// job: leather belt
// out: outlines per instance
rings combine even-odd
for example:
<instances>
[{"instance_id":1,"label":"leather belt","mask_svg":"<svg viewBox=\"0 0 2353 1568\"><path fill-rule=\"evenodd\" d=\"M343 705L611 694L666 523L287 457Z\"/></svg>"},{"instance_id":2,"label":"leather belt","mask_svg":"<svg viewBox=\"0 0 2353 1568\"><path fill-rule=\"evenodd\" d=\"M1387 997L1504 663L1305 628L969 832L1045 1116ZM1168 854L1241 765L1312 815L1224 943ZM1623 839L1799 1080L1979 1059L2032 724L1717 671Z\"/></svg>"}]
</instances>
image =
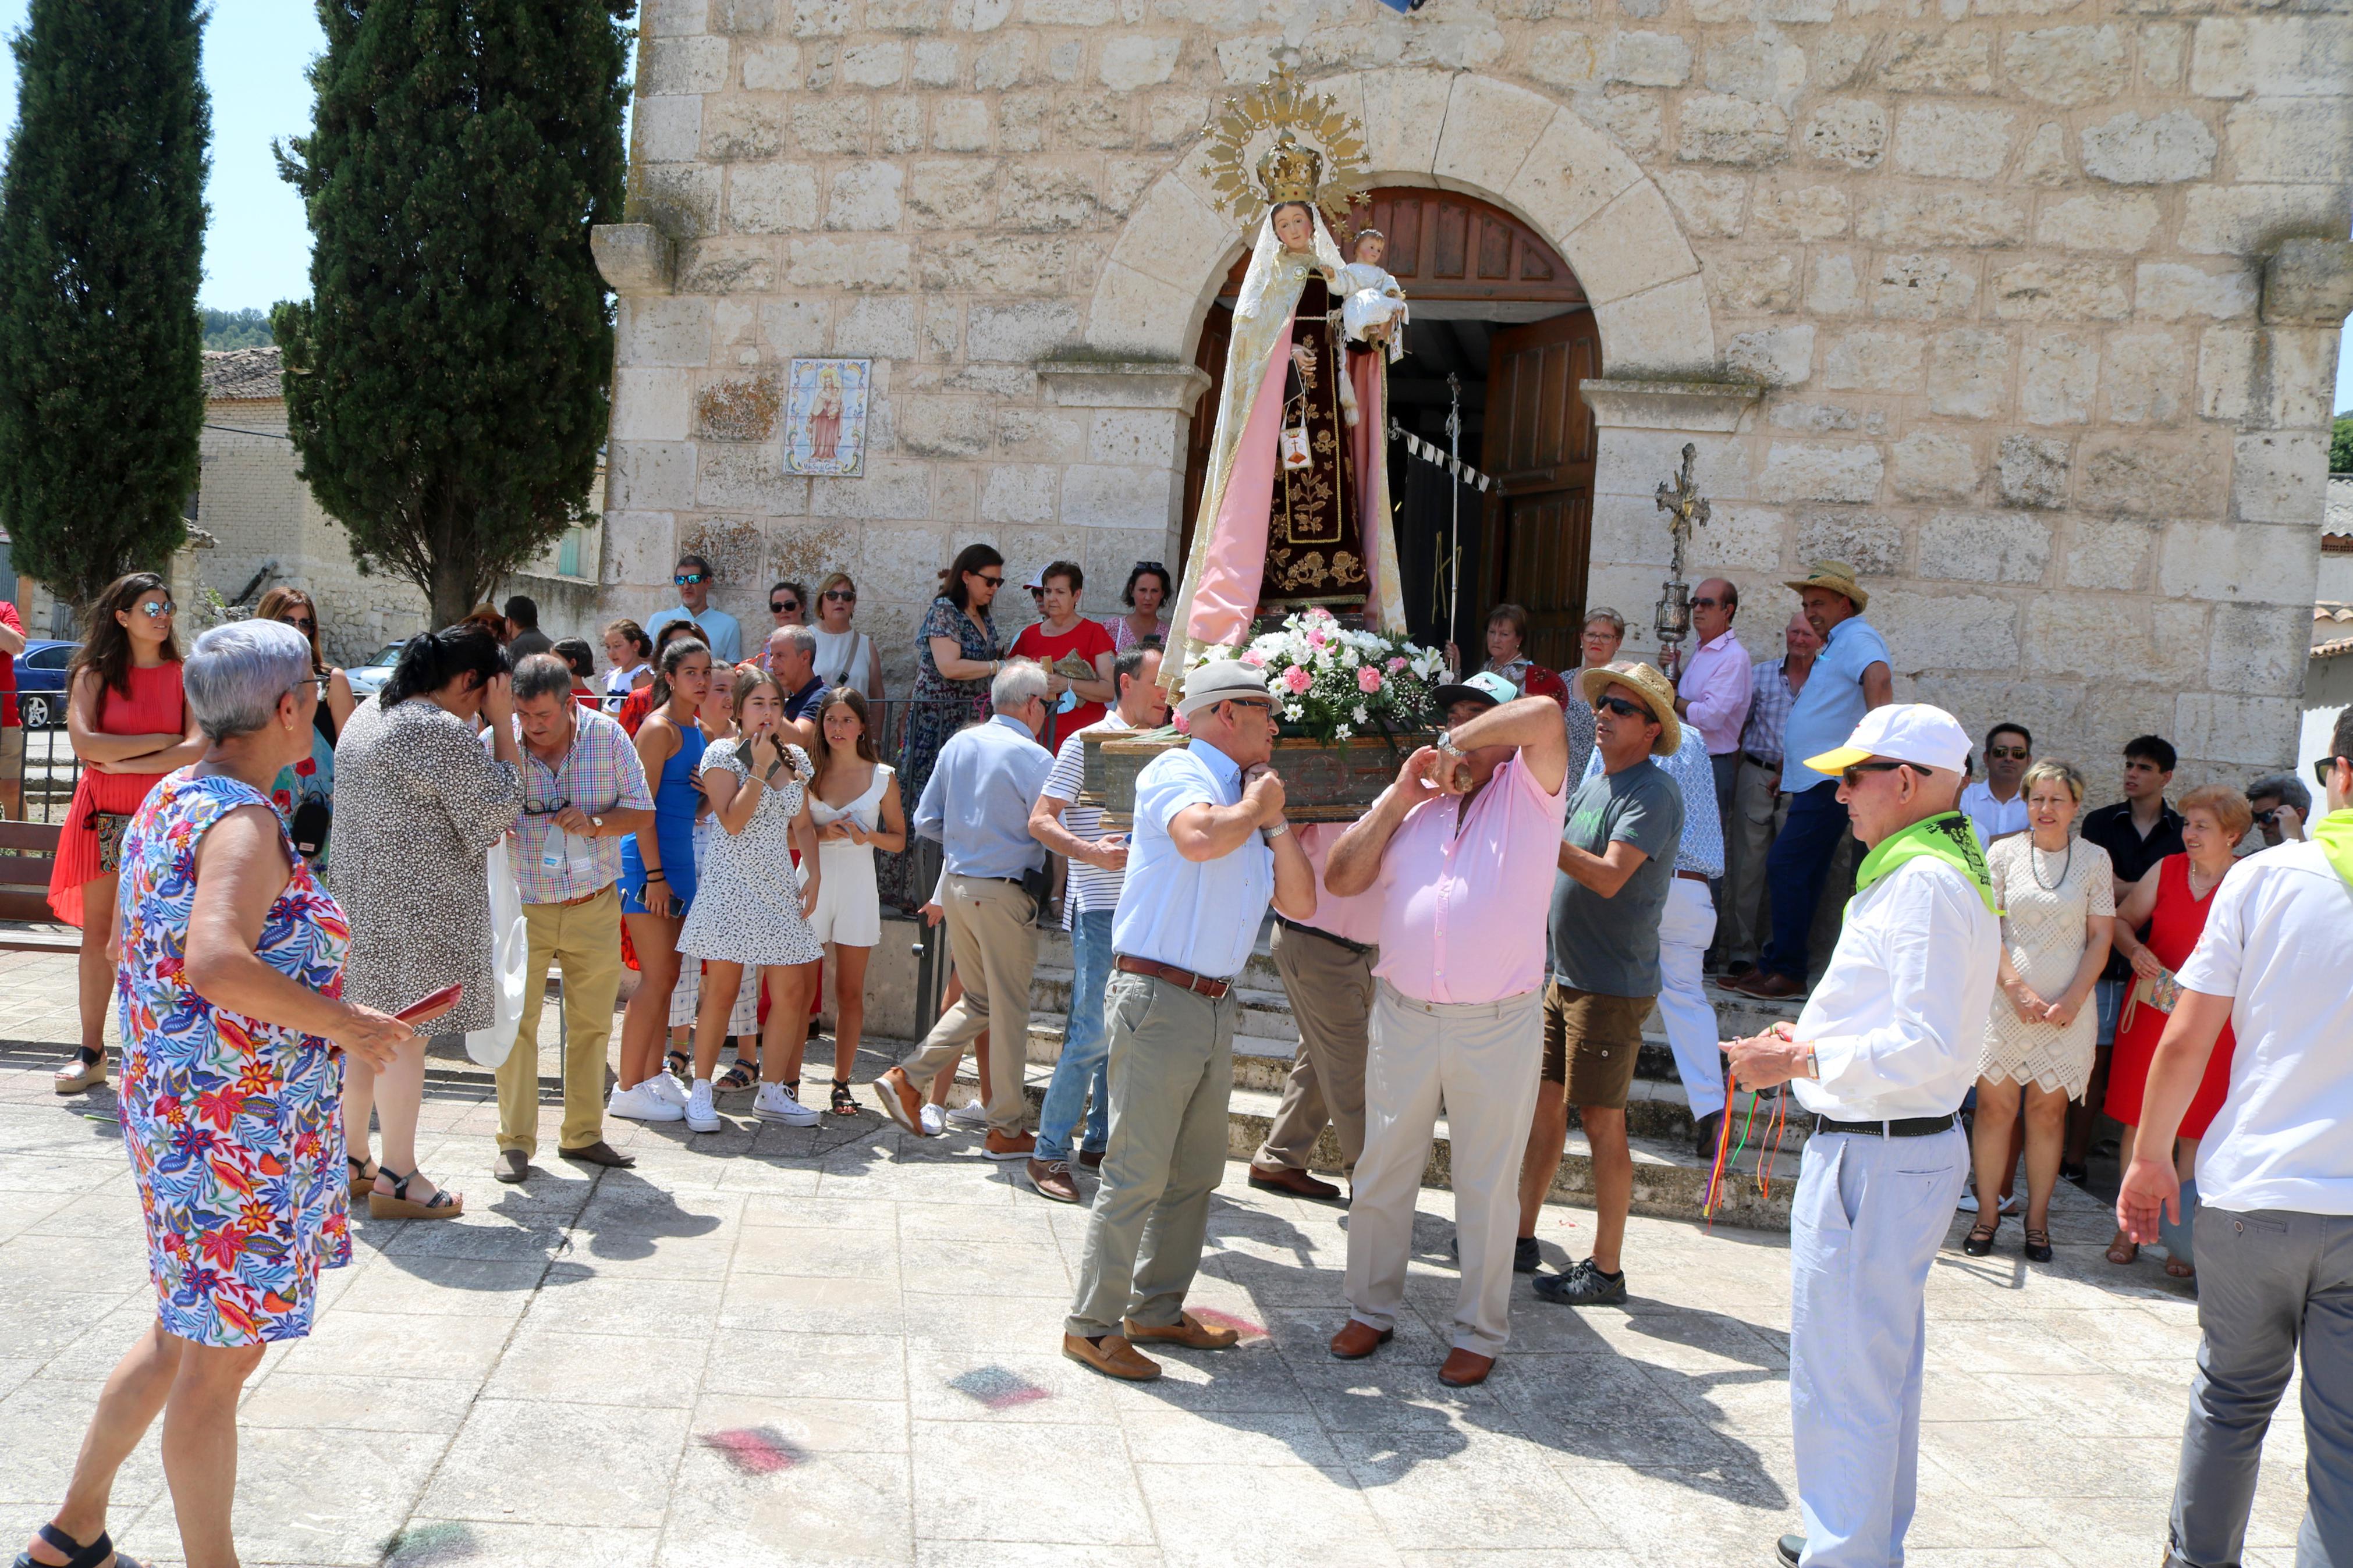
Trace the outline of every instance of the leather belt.
<instances>
[{"instance_id":1,"label":"leather belt","mask_svg":"<svg viewBox=\"0 0 2353 1568\"><path fill-rule=\"evenodd\" d=\"M1743 752L1742 755L1746 761L1758 768L1778 773L1782 767L1781 762L1777 759L1769 760L1751 752Z\"/></svg>"},{"instance_id":2,"label":"leather belt","mask_svg":"<svg viewBox=\"0 0 2353 1568\"><path fill-rule=\"evenodd\" d=\"M1677 868L1673 874L1677 878L1697 881L1704 885L1710 883L1711 879L1705 874L1688 869Z\"/></svg>"},{"instance_id":3,"label":"leather belt","mask_svg":"<svg viewBox=\"0 0 2353 1568\"><path fill-rule=\"evenodd\" d=\"M1361 956L1375 950L1377 944L1358 942L1340 936L1328 931L1294 921L1276 913L1273 918L1276 924L1293 932L1312 936L1340 946L1353 955Z\"/></svg>"},{"instance_id":4,"label":"leather belt","mask_svg":"<svg viewBox=\"0 0 2353 1568\"><path fill-rule=\"evenodd\" d=\"M1116 954L1113 966L1117 971L1170 982L1211 1000L1224 999L1232 986L1229 981L1204 976L1180 967L1131 955Z\"/></svg>"},{"instance_id":5,"label":"leather belt","mask_svg":"<svg viewBox=\"0 0 2353 1568\"><path fill-rule=\"evenodd\" d=\"M1818 1115L1814 1117L1813 1135L1834 1132L1901 1138L1931 1136L1959 1128L1957 1113L1945 1115L1871 1121L1840 1121Z\"/></svg>"},{"instance_id":6,"label":"leather belt","mask_svg":"<svg viewBox=\"0 0 2353 1568\"><path fill-rule=\"evenodd\" d=\"M608 883L590 892L572 899L556 900L557 907L566 908L578 906L599 899L614 889L615 884Z\"/></svg>"}]
</instances>

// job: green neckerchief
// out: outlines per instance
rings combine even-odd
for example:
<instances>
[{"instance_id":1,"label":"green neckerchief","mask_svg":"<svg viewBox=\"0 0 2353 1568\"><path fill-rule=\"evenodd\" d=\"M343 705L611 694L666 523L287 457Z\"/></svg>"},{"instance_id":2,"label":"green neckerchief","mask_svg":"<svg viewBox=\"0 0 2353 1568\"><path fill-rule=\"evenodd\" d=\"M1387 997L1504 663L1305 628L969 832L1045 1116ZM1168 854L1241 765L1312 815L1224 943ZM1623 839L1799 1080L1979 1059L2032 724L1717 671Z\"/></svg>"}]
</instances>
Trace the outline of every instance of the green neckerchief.
<instances>
[{"instance_id":1,"label":"green neckerchief","mask_svg":"<svg viewBox=\"0 0 2353 1568\"><path fill-rule=\"evenodd\" d=\"M2311 826L2310 834L2338 874L2353 888L2353 807L2327 814Z\"/></svg>"},{"instance_id":2,"label":"green neckerchief","mask_svg":"<svg viewBox=\"0 0 2353 1568\"><path fill-rule=\"evenodd\" d=\"M1856 872L1856 896L1904 863L1920 856L1940 859L1962 873L1977 889L1989 911L1999 915L1983 850L1968 816L1955 811L1920 821L1885 838L1869 851Z\"/></svg>"}]
</instances>

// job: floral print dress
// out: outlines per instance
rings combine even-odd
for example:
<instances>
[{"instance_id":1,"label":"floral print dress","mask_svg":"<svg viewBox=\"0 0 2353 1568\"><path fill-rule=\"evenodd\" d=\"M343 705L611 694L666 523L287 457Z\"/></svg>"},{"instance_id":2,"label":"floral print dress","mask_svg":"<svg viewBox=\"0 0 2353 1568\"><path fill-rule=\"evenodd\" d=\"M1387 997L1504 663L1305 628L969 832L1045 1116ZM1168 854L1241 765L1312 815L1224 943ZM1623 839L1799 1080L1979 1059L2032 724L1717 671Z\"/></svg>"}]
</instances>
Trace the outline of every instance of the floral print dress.
<instances>
[{"instance_id":1,"label":"floral print dress","mask_svg":"<svg viewBox=\"0 0 2353 1568\"><path fill-rule=\"evenodd\" d=\"M205 834L232 810L272 802L239 780L182 769L161 780L130 825L123 841L117 1002L124 1059L120 1100L123 1134L141 1198L162 1328L192 1342L225 1348L306 1336L312 1325L318 1270L351 1261L340 1103L343 1066L326 1040L215 1006L185 983L185 965L198 847ZM267 964L314 992L338 995L350 931L341 910L287 838L291 878L269 911L255 953Z\"/></svg>"}]
</instances>

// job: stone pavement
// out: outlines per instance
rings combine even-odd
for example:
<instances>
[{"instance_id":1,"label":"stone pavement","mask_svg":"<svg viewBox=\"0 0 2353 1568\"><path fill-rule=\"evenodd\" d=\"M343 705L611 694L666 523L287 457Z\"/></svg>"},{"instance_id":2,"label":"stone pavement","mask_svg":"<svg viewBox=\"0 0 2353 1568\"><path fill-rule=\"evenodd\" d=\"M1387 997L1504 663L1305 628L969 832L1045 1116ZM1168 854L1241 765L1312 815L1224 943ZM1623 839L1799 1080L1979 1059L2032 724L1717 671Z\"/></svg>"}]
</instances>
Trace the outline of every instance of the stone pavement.
<instances>
[{"instance_id":1,"label":"stone pavement","mask_svg":"<svg viewBox=\"0 0 2353 1568\"><path fill-rule=\"evenodd\" d=\"M1345 1213L1250 1191L1229 1167L1195 1304L1245 1326L1244 1344L1219 1355L1173 1353L1158 1384L1119 1386L1059 1358L1059 1332L1086 1216L1042 1201L960 1136L910 1149L875 1116L807 1131L736 1123L720 1135L622 1127L640 1166L589 1176L550 1158L520 1190L488 1179L493 1109L471 1084L431 1089L422 1158L472 1202L459 1223L355 1223L355 1266L326 1274L315 1336L268 1354L243 1405L238 1538L248 1564L611 1568L714 1564L1506 1564L1752 1568L1797 1521L1786 1389L1787 1261L1784 1237L1637 1218L1629 1237L1631 1307L1577 1313L1516 1295L1514 1342L1487 1386L1457 1393L1436 1383L1451 1299L1447 1193L1424 1193L1408 1322L1376 1361L1343 1366L1322 1350L1339 1321ZM2087 1200L2054 1217L2055 1265L2025 1267L2014 1223L1983 1261L1949 1247L1934 1270L1916 1563L2105 1567L2158 1561L2195 1335L2193 1301L2150 1261L2119 1271L2100 1259L2108 1223ZM65 960L0 958L0 1521L10 1552L57 1500L100 1379L152 1312L136 1208L107 1098L60 1102L46 1078L71 1028ZM2304 1498L2295 1388L2274 1426L2246 1562L2286 1568ZM142 1560L173 1561L178 1550L153 1434L121 1477L113 1533ZM1590 1214L1552 1208L1542 1230L1548 1264L1583 1254Z\"/></svg>"}]
</instances>

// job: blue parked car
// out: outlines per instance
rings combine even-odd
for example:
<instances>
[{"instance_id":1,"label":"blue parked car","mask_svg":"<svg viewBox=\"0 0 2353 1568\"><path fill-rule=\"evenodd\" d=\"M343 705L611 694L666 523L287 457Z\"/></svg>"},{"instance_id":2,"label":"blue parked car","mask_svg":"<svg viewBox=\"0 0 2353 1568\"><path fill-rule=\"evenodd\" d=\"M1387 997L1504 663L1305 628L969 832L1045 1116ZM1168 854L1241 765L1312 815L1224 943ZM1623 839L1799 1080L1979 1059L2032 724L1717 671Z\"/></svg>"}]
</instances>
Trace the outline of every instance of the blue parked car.
<instances>
[{"instance_id":1,"label":"blue parked car","mask_svg":"<svg viewBox=\"0 0 2353 1568\"><path fill-rule=\"evenodd\" d=\"M51 639L28 638L26 651L16 658L16 674L21 722L26 731L64 724L66 715L66 687L69 667L79 644Z\"/></svg>"}]
</instances>

